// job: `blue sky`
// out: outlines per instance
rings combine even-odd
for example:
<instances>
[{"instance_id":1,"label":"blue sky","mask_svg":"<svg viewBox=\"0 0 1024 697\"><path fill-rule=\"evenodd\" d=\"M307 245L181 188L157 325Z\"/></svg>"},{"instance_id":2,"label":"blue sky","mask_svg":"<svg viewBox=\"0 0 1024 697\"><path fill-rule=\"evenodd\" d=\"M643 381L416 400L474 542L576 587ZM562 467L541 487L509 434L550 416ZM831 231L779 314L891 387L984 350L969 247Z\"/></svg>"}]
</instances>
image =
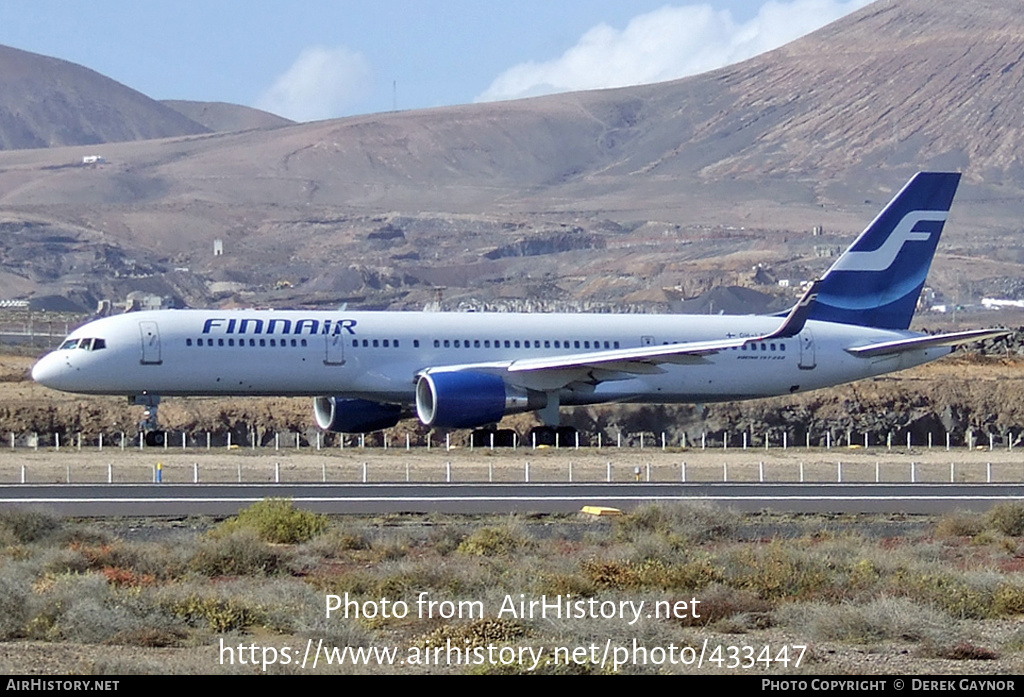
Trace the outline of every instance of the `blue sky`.
<instances>
[{"instance_id":1,"label":"blue sky","mask_svg":"<svg viewBox=\"0 0 1024 697\"><path fill-rule=\"evenodd\" d=\"M709 70L778 46L867 4L868 0L710 0L702 4L653 0L520 0L510 3L458 0L293 1L187 0L4 0L0 5L0 44L66 59L95 70L155 98L230 102L264 108L301 121L363 113L505 99L553 92L660 81Z\"/></svg>"}]
</instances>

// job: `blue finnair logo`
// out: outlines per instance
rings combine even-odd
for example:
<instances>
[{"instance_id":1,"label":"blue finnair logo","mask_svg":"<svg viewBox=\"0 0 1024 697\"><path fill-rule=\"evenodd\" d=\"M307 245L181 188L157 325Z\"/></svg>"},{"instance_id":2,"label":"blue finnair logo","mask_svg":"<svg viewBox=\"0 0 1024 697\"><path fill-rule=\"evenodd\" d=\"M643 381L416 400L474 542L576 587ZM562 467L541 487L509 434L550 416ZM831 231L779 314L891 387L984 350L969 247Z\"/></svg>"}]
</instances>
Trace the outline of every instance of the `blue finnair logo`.
<instances>
[{"instance_id":1,"label":"blue finnair logo","mask_svg":"<svg viewBox=\"0 0 1024 697\"><path fill-rule=\"evenodd\" d=\"M948 216L947 211L931 210L918 210L907 213L895 227L883 244L875 250L867 251L847 251L832 268L837 271L868 271L873 272L882 271L890 268L907 242L920 241L928 241L933 233L926 231L913 231L920 222L944 223Z\"/></svg>"}]
</instances>

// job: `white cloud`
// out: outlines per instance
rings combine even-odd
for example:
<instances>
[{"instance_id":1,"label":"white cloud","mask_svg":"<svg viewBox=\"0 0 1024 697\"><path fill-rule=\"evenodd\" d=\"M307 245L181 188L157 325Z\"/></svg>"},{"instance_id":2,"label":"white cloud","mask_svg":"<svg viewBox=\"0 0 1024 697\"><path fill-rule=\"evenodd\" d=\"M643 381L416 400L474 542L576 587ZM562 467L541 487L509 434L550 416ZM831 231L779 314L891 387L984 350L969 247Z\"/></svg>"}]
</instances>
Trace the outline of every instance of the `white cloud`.
<instances>
[{"instance_id":1,"label":"white cloud","mask_svg":"<svg viewBox=\"0 0 1024 697\"><path fill-rule=\"evenodd\" d=\"M368 92L372 76L370 64L362 54L343 47L333 48L311 47L304 50L290 67L257 100L256 107L298 121L310 121L343 116L348 108L359 100Z\"/></svg>"},{"instance_id":2,"label":"white cloud","mask_svg":"<svg viewBox=\"0 0 1024 697\"><path fill-rule=\"evenodd\" d=\"M476 101L497 101L567 91L634 85L675 79L731 64L785 44L867 4L872 0L796 0L783 2L772 0L762 5L757 16L744 23L737 24L728 10L715 10L709 5L668 6L633 18L624 29L619 30L602 23L588 30L574 46L553 61L527 62L512 67L497 77Z\"/></svg>"}]
</instances>

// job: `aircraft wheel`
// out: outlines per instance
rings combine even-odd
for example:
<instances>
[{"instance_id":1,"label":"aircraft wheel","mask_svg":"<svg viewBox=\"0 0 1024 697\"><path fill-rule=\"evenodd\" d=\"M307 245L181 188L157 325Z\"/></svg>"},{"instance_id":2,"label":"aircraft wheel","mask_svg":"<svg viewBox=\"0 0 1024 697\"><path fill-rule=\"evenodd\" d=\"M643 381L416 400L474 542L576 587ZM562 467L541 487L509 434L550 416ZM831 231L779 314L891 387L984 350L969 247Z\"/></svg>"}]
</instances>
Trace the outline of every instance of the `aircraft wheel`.
<instances>
[{"instance_id":1,"label":"aircraft wheel","mask_svg":"<svg viewBox=\"0 0 1024 697\"><path fill-rule=\"evenodd\" d=\"M527 441L524 445L548 446L553 447L556 443L556 429L546 426L541 426L535 427L529 432Z\"/></svg>"},{"instance_id":2,"label":"aircraft wheel","mask_svg":"<svg viewBox=\"0 0 1024 697\"><path fill-rule=\"evenodd\" d=\"M574 448L576 444L577 431L574 427L564 426L557 428L556 433L558 437L558 446L564 448Z\"/></svg>"}]
</instances>

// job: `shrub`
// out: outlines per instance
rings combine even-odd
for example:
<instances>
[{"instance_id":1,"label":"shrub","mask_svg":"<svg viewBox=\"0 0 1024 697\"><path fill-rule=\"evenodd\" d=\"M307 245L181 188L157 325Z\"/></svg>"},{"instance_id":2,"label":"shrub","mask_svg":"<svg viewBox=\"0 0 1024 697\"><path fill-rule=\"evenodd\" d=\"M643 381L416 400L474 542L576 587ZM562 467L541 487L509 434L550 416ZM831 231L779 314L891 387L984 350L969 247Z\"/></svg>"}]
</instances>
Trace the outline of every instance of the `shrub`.
<instances>
[{"instance_id":1,"label":"shrub","mask_svg":"<svg viewBox=\"0 0 1024 697\"><path fill-rule=\"evenodd\" d=\"M985 520L983 516L974 513L957 511L953 513L942 516L936 526L935 535L939 538L962 537L973 537L981 533L985 526Z\"/></svg>"},{"instance_id":2,"label":"shrub","mask_svg":"<svg viewBox=\"0 0 1024 697\"><path fill-rule=\"evenodd\" d=\"M57 533L63 528L61 519L51 514L36 510L7 509L0 511L0 530L4 531L21 543L27 543L39 541Z\"/></svg>"},{"instance_id":3,"label":"shrub","mask_svg":"<svg viewBox=\"0 0 1024 697\"><path fill-rule=\"evenodd\" d=\"M326 515L296 509L291 499L264 499L243 510L235 517L221 524L219 532L229 534L236 530L243 529L253 530L264 540L272 543L293 544L307 541L325 531L329 522Z\"/></svg>"},{"instance_id":4,"label":"shrub","mask_svg":"<svg viewBox=\"0 0 1024 697\"><path fill-rule=\"evenodd\" d=\"M733 511L708 504L694 503L678 504L651 504L638 507L630 515L616 520L616 536L621 540L632 540L653 534L664 535L677 544L706 542L726 537L734 531L739 516Z\"/></svg>"},{"instance_id":5,"label":"shrub","mask_svg":"<svg viewBox=\"0 0 1024 697\"><path fill-rule=\"evenodd\" d=\"M1024 536L1024 504L1014 502L1000 503L990 510L987 517L988 526L1006 535L1014 537Z\"/></svg>"},{"instance_id":6,"label":"shrub","mask_svg":"<svg viewBox=\"0 0 1024 697\"><path fill-rule=\"evenodd\" d=\"M507 555L530 546L530 540L514 525L502 525L481 528L473 532L460 543L457 548L457 553L472 556L500 556Z\"/></svg>"},{"instance_id":7,"label":"shrub","mask_svg":"<svg viewBox=\"0 0 1024 697\"><path fill-rule=\"evenodd\" d=\"M226 536L209 538L202 540L189 565L192 570L207 576L242 576L265 575L275 573L282 565L281 555L273 549L253 531L242 529Z\"/></svg>"}]
</instances>

